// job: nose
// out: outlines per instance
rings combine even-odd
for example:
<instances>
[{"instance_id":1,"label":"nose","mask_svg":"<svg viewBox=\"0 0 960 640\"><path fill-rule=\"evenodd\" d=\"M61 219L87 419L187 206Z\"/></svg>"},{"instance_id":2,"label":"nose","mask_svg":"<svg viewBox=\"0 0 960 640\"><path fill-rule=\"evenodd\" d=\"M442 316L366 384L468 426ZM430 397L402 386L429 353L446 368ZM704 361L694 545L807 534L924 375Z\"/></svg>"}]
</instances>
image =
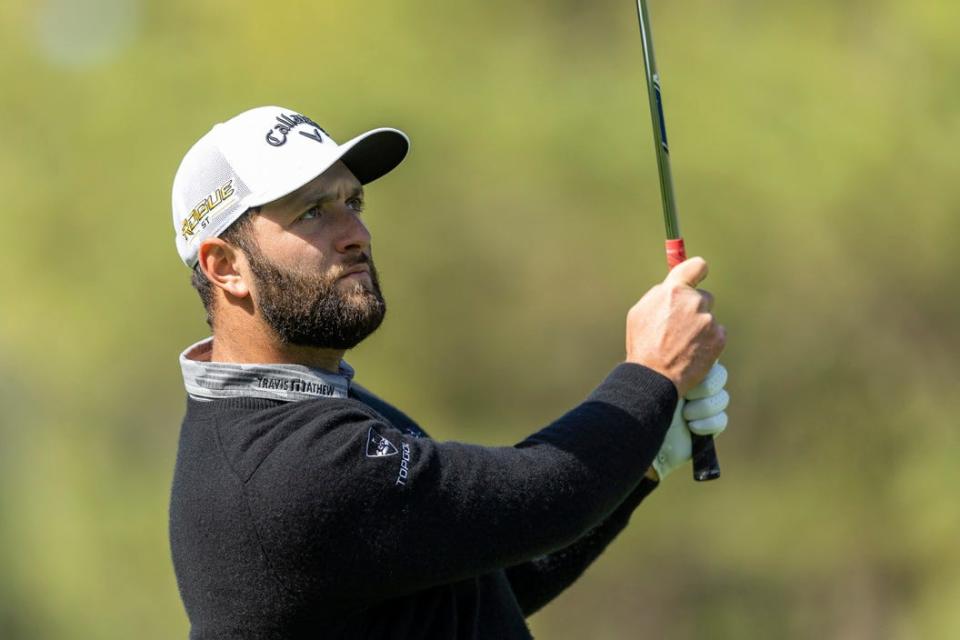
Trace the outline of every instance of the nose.
<instances>
[{"instance_id":1,"label":"nose","mask_svg":"<svg viewBox=\"0 0 960 640\"><path fill-rule=\"evenodd\" d=\"M348 253L354 251L367 252L371 243L371 234L356 212L344 205L340 213L341 222L335 243L336 250L340 253Z\"/></svg>"}]
</instances>

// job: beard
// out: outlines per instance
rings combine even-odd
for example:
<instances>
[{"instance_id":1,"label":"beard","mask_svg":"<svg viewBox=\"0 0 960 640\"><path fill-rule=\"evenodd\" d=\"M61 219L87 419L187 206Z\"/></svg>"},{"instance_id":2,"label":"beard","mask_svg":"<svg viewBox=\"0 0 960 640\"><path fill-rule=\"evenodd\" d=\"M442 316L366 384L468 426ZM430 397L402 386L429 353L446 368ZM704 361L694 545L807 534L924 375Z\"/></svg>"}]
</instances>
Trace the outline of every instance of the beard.
<instances>
[{"instance_id":1,"label":"beard","mask_svg":"<svg viewBox=\"0 0 960 640\"><path fill-rule=\"evenodd\" d=\"M378 275L371 258L363 253L345 261L336 275L310 274L281 268L266 258L257 246L248 246L246 253L254 278L256 290L255 303L267 323L285 344L307 347L344 350L353 348L379 327L387 310L380 289ZM337 275L358 264L368 264L371 286L359 280L340 282Z\"/></svg>"}]
</instances>

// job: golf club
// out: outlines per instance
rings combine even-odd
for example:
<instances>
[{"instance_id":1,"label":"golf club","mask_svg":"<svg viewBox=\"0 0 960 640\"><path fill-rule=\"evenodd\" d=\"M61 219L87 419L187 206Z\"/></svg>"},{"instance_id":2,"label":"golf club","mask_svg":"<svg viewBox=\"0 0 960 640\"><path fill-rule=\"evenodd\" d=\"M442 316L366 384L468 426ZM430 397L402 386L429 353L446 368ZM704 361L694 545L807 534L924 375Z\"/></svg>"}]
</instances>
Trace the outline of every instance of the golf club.
<instances>
[{"instance_id":1,"label":"golf club","mask_svg":"<svg viewBox=\"0 0 960 640\"><path fill-rule=\"evenodd\" d=\"M680 232L675 202L669 159L669 150L665 125L660 81L655 59L648 11L645 0L637 0L637 8L641 32L645 72L657 159L666 232L666 251L668 264L671 269L686 259L684 241ZM720 468L712 436L700 436L692 433L692 453L694 480L699 481L713 480L720 476Z\"/></svg>"}]
</instances>

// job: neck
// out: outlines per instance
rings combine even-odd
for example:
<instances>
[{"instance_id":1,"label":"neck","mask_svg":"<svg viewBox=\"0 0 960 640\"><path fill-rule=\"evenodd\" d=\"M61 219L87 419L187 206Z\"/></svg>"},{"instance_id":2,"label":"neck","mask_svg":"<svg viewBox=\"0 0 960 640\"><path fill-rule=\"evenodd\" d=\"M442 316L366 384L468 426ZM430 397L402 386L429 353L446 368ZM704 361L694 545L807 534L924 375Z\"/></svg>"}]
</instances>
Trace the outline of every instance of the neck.
<instances>
[{"instance_id":1,"label":"neck","mask_svg":"<svg viewBox=\"0 0 960 640\"><path fill-rule=\"evenodd\" d=\"M215 332L211 355L211 361L244 364L260 363L265 364L297 364L334 372L338 371L340 362L346 351L341 349L329 349L299 346L279 343L262 334L251 336Z\"/></svg>"}]
</instances>

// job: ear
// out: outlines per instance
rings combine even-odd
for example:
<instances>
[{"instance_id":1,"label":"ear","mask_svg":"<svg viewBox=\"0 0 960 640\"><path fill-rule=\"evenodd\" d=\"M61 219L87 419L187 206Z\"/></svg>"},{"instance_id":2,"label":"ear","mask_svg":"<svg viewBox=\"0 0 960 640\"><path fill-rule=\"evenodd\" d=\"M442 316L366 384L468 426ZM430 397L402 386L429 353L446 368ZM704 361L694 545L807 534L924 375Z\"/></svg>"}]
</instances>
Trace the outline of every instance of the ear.
<instances>
[{"instance_id":1,"label":"ear","mask_svg":"<svg viewBox=\"0 0 960 640\"><path fill-rule=\"evenodd\" d=\"M209 238L201 243L198 249L199 265L210 282L230 296L237 298L243 298L250 295L248 277L249 269L244 256L242 252L219 238Z\"/></svg>"}]
</instances>

